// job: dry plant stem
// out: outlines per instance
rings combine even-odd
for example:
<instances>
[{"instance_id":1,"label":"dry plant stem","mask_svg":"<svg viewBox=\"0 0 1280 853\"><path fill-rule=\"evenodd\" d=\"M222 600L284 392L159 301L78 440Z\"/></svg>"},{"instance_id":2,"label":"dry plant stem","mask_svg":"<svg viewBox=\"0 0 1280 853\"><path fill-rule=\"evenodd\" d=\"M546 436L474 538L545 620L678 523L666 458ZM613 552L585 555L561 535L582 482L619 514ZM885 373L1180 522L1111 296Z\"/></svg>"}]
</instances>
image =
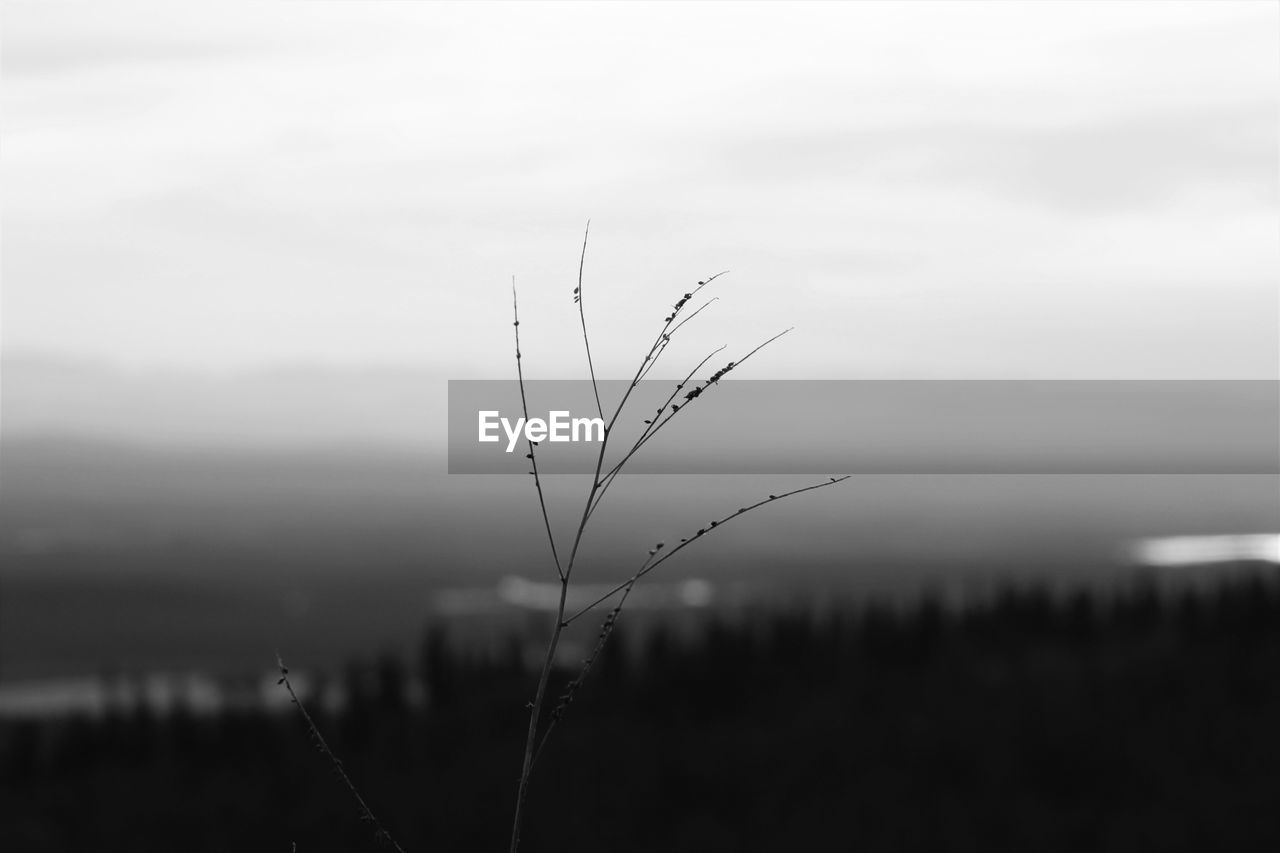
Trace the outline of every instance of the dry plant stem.
<instances>
[{"instance_id":1,"label":"dry plant stem","mask_svg":"<svg viewBox=\"0 0 1280 853\"><path fill-rule=\"evenodd\" d=\"M585 317L583 294L583 273L585 262L585 255L589 233L590 221L588 221L585 229L578 276L578 285L575 293L576 301L578 305L588 365L599 416L603 420L604 414L599 395L597 382L592 359Z\"/></svg>"},{"instance_id":2,"label":"dry plant stem","mask_svg":"<svg viewBox=\"0 0 1280 853\"><path fill-rule=\"evenodd\" d=\"M525 754L518 790L510 849L513 853L517 850L533 756L532 744L536 742L540 714L551 669L562 629L561 625L568 589L568 570L561 564L556 548L554 536L546 507L541 478L538 472L534 442L528 440L529 459L549 542L553 553L560 582L559 604L556 622L536 689L534 699L529 703L530 713ZM522 368L522 355L519 342L518 299L513 276L513 308L518 379L524 416L528 418L527 398ZM568 563L571 568L573 556ZM574 553L578 544L575 540Z\"/></svg>"},{"instance_id":3,"label":"dry plant stem","mask_svg":"<svg viewBox=\"0 0 1280 853\"><path fill-rule=\"evenodd\" d=\"M535 449L535 443L527 438L528 455L531 466L545 528L558 575L563 582L565 575L558 554L546 504L541 480L538 475ZM522 368L522 358L519 335L518 300L514 275L512 281L513 307L513 325L515 332L515 353L523 418L528 422L528 407Z\"/></svg>"},{"instance_id":4,"label":"dry plant stem","mask_svg":"<svg viewBox=\"0 0 1280 853\"><path fill-rule=\"evenodd\" d=\"M701 528L691 536L682 540L679 544L656 560L647 564L629 579L628 579L563 621L567 626L637 581L692 543L713 530L759 507L802 493L828 487L850 479L850 474L831 478L826 481L775 495L770 495L765 499L742 508Z\"/></svg>"},{"instance_id":5,"label":"dry plant stem","mask_svg":"<svg viewBox=\"0 0 1280 853\"><path fill-rule=\"evenodd\" d=\"M626 464L649 440L678 414L684 406L672 405L679 392L685 388L694 374L700 369L717 353L724 349L723 345L706 357L687 374L658 409L655 416L630 449L618 463L605 475L603 484L595 504L591 509L592 514L603 498L604 494ZM687 403L691 403L700 397L701 393L718 382L721 377L742 364L762 349L790 332L793 328L788 328L760 344L737 361L733 362L714 377L694 389L692 398L686 397Z\"/></svg>"},{"instance_id":6,"label":"dry plant stem","mask_svg":"<svg viewBox=\"0 0 1280 853\"><path fill-rule=\"evenodd\" d=\"M666 318L665 324L655 338L613 414L606 429L606 437L624 409L632 391L638 386L640 380L647 371L651 369L664 350L670 338L686 322L707 306L705 304L687 318L673 327L673 323L681 311L684 305L704 288L728 272L722 271L703 280L680 300L670 316Z\"/></svg>"},{"instance_id":7,"label":"dry plant stem","mask_svg":"<svg viewBox=\"0 0 1280 853\"><path fill-rule=\"evenodd\" d=\"M568 684L543 733L534 755L534 765L542 754L553 732L599 657L602 653L613 630L623 607L638 578L634 576L625 585L622 596L606 618L598 635L596 644L589 657L585 660L578 676ZM646 559L646 563L653 558L652 554Z\"/></svg>"},{"instance_id":8,"label":"dry plant stem","mask_svg":"<svg viewBox=\"0 0 1280 853\"><path fill-rule=\"evenodd\" d=\"M683 325L693 319L713 303L718 301L718 297L713 297L697 309L690 315L661 337L662 343L649 362L647 367L642 367L642 371L637 377L637 382L645 378L655 365L669 343L672 336L676 334Z\"/></svg>"},{"instance_id":9,"label":"dry plant stem","mask_svg":"<svg viewBox=\"0 0 1280 853\"><path fill-rule=\"evenodd\" d=\"M562 622L568 586L568 580L562 575L557 618L556 622L539 678L534 700L529 704L530 716L526 740L526 745L518 791L510 847L511 853L517 853L519 844L524 808L537 740L538 724L549 678L563 626Z\"/></svg>"},{"instance_id":10,"label":"dry plant stem","mask_svg":"<svg viewBox=\"0 0 1280 853\"><path fill-rule=\"evenodd\" d=\"M278 668L281 674L279 681L287 690L292 702L297 708L307 727L309 735L319 750L330 762L337 776L346 787L358 805L361 819L373 827L375 839L385 843L399 853L405 853L400 846L385 829L373 813L346 772L342 762L331 749L296 693L288 677L288 670L281 658L277 655Z\"/></svg>"},{"instance_id":11,"label":"dry plant stem","mask_svg":"<svg viewBox=\"0 0 1280 853\"><path fill-rule=\"evenodd\" d=\"M557 556L556 561L559 572L560 589L555 620L537 683L533 700L528 705L530 713L510 843L510 853L517 853L531 774L535 759L555 723L554 718L539 742L539 728L548 685L562 634L570 622L565 619L567 595L577 554L589 520L603 492L643 442L674 416L679 406L672 406L669 415L650 430L646 430L645 435L605 477L601 477L610 436L632 393L640 381L653 367L669 342L672 335L711 303L706 303L686 317L676 322L685 306L701 289L725 273L721 272L702 281L678 301L647 353L605 427L582 516L577 526L567 560L562 564ZM582 279L589 226L588 222L580 262L578 286L574 294L578 306L593 389L600 417L604 419L590 348L589 338L582 301ZM653 563L653 553L639 572L609 595L625 589L623 597L614 609L608 630L603 631L593 661L611 632L611 625L635 582L650 570L683 547L683 544ZM530 442L528 458L533 462L531 473L536 483L546 528L554 554L555 546L535 458L534 443ZM828 482L778 496L739 511L735 516L775 499L839 482L835 477ZM515 320L518 374L523 404L526 398L519 349L517 316ZM712 384L736 365L732 364L707 381L707 385ZM778 335L748 353L748 357L782 335ZM700 369L711 356L707 357L694 370Z\"/></svg>"},{"instance_id":12,"label":"dry plant stem","mask_svg":"<svg viewBox=\"0 0 1280 853\"><path fill-rule=\"evenodd\" d=\"M675 316L673 311L662 331L655 340L631 384L606 427L601 441L591 485L581 519L577 527L569 555L560 574L560 591L555 621L533 698L529 705L530 714L521 774L519 781L509 852L515 853L518 849L529 782L538 740L538 727L555 656L563 629L568 587L576 557L596 495L601 486L600 475L611 431L642 371L660 345ZM584 333L584 340L590 361L589 341L581 299L582 262L580 262L579 285L575 292ZM531 472L538 486L538 493L542 494L541 479L535 466ZM517 369L523 399L524 391L522 370ZM593 391L597 385L592 370ZM585 256L586 239L584 235L583 260ZM698 289L713 280L708 278ZM551 537L549 521L547 534ZM517 360L520 365L520 355L517 351ZM518 335L518 320L515 327ZM530 446L530 457L534 452Z\"/></svg>"},{"instance_id":13,"label":"dry plant stem","mask_svg":"<svg viewBox=\"0 0 1280 853\"><path fill-rule=\"evenodd\" d=\"M591 487L582 516L575 533L568 558L560 572L560 591L555 622L530 708L530 716L526 738L526 744L518 790L510 846L511 853L517 853L524 810L537 740L538 728L549 681L562 631L568 590L573 567L586 526L591 506L600 485L600 474L611 428L617 413L606 428L599 451ZM582 268L580 264L580 282L575 295L579 305L588 357L590 362L589 338L586 331L585 316L581 308L581 276ZM532 473L541 499L542 493L541 479L534 465ZM517 370L523 399L525 395L522 370ZM593 368L592 381L598 405L599 400ZM552 539L550 524L547 520L548 538ZM534 458L533 446L530 441L530 459ZM585 255L586 242L584 238L583 259ZM547 518L543 503L544 520ZM517 351L518 364L521 357ZM515 326L518 335L518 320Z\"/></svg>"},{"instance_id":14,"label":"dry plant stem","mask_svg":"<svg viewBox=\"0 0 1280 853\"><path fill-rule=\"evenodd\" d=\"M569 584L576 557L585 529L591 504L599 488L599 477L608 438L607 430L598 457L592 485L584 512L575 534L570 554L563 573L560 578L560 591L555 622L539 677L534 698L530 705L530 718L527 733L525 751L517 798L510 849L511 853L517 853L524 809L537 741L538 727L549 681L560 639L565 626L564 617Z\"/></svg>"},{"instance_id":15,"label":"dry plant stem","mask_svg":"<svg viewBox=\"0 0 1280 853\"><path fill-rule=\"evenodd\" d=\"M826 481L768 497L754 504L744 507L722 519L713 522L690 537L684 539L675 548L654 560L664 546L662 542L651 550L639 569L628 579L563 622L566 627L621 591L621 596L606 618L597 639L597 643L591 654L584 662L578 677L570 683L542 736L534 755L535 764L546 746L554 729L573 700L611 636L626 600L637 582L656 567L705 534L735 518L767 504L802 493L828 487L849 479L849 475L830 478Z\"/></svg>"},{"instance_id":16,"label":"dry plant stem","mask_svg":"<svg viewBox=\"0 0 1280 853\"><path fill-rule=\"evenodd\" d=\"M676 385L674 390L657 410L655 418L648 422L646 428L626 456L615 465L606 475L606 479L614 477L641 446L675 416L680 407L671 405L678 394L692 379L693 375L717 353L726 348L722 346L715 350L700 362ZM767 340L749 352L738 361L734 362L696 389L697 393L694 399L704 390L724 375L742 364L766 346L790 332L793 328L789 328ZM659 334L664 343L655 353L651 350L652 361L647 369L642 364L642 369L633 380L629 391L635 387L660 356L671 335L711 303L708 302L679 324L668 334ZM705 283L710 283L714 276ZM651 356L646 356L647 363Z\"/></svg>"},{"instance_id":17,"label":"dry plant stem","mask_svg":"<svg viewBox=\"0 0 1280 853\"><path fill-rule=\"evenodd\" d=\"M656 427L661 427L659 420L653 420L632 447L616 465L605 474L601 481L601 487L595 501L591 506L588 513L588 519L598 507L606 491L619 474L626 463L638 450L640 446ZM727 347L721 346L706 356L688 373L658 410L659 414L670 405L679 391L692 377L695 372L700 369L713 357Z\"/></svg>"}]
</instances>

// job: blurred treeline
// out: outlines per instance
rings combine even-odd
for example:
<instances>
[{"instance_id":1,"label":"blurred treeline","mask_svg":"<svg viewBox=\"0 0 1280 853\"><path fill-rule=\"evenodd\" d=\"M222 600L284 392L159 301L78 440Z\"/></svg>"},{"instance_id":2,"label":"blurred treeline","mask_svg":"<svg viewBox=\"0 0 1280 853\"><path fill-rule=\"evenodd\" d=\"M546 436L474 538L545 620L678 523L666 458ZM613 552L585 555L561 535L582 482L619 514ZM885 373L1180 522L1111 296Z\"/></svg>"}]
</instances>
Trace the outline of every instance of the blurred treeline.
<instances>
[{"instance_id":1,"label":"blurred treeline","mask_svg":"<svg viewBox=\"0 0 1280 853\"><path fill-rule=\"evenodd\" d=\"M626 632L626 619L537 767L523 850L534 851L1085 851L1280 851L1280 581L1257 576L1172 594L1144 586L1110 598L1014 590L959 613L928 602L909 608L863 607L837 615L780 615L732 624L709 622L694 642L658 632L638 644ZM6 724L0 734L0 849L12 851L289 851L296 841L298 852L376 850L370 831L293 714L241 713L212 718L136 714L93 720ZM505 850L532 678L517 654L480 661L455 654L432 632L413 662L389 658L347 674L350 703L342 715L315 714L328 739L387 827L408 852ZM407 701L407 683L426 681L432 699L424 708Z\"/></svg>"}]
</instances>

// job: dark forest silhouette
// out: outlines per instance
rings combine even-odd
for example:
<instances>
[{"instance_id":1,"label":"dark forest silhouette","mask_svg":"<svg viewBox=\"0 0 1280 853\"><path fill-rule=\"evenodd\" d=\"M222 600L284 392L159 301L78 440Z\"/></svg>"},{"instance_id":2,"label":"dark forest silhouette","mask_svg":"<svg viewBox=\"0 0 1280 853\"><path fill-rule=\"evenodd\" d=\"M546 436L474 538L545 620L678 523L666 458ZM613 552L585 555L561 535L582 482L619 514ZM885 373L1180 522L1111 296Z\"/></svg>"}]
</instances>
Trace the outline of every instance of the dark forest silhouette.
<instances>
[{"instance_id":1,"label":"dark forest silhouette","mask_svg":"<svg viewBox=\"0 0 1280 853\"><path fill-rule=\"evenodd\" d=\"M1115 598L1012 590L960 613L926 601L908 609L869 606L840 615L786 615L706 626L693 640L659 632L637 641L624 622L540 764L523 843L530 850L982 850L1280 850L1280 580L1255 574L1196 591L1137 587ZM349 799L292 714L234 713L212 718L138 713L93 719L12 723L0 726L0 848L8 850L282 850L315 851L377 849ZM350 700L342 715L314 712L330 743L388 828L409 851L498 850L507 842L511 787L517 776L530 679L514 642L509 653L482 659L455 654L432 629L411 663L389 656L345 673ZM425 681L431 698L424 709L411 702L408 684Z\"/></svg>"}]
</instances>

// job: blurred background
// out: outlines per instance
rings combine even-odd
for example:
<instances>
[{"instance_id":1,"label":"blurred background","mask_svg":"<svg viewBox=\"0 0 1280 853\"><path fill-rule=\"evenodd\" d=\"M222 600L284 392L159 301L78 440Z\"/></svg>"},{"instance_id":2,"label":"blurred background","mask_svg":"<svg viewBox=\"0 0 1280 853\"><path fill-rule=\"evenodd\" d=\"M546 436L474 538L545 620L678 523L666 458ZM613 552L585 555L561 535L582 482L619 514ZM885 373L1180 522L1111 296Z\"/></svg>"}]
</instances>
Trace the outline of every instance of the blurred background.
<instances>
[{"instance_id":1,"label":"blurred background","mask_svg":"<svg viewBox=\"0 0 1280 853\"><path fill-rule=\"evenodd\" d=\"M715 271L717 301L663 357L675 377L720 343L740 354L788 325L797 329L743 367L741 379L1280 380L1280 50L1277 7L1260 3L420 4L319 4L6 4L2 20L4 228L0 462L0 831L21 849L154 849L177 833L210 850L253 842L318 851L368 839L274 684L278 649L405 841L480 849L501 845L518 767L522 707L550 619L545 600L555 578L528 478L446 474L447 380L511 378L510 281L520 285L524 370L533 379L585 376L573 289L588 218L584 289L598 376L627 379L675 300ZM1263 806L1280 781L1280 749L1261 721L1277 709L1280 477L1263 465L1257 473L869 475L762 510L662 566L629 604L616 645L549 761L526 847L701 850L823 846L861 838L866 849L1178 849L1178 844L1249 849L1280 831ZM668 475L621 479L583 545L582 594L624 580L649 547L811 477ZM549 507L567 537L586 478L549 478ZM566 668L583 658L592 627L563 651Z\"/></svg>"}]
</instances>

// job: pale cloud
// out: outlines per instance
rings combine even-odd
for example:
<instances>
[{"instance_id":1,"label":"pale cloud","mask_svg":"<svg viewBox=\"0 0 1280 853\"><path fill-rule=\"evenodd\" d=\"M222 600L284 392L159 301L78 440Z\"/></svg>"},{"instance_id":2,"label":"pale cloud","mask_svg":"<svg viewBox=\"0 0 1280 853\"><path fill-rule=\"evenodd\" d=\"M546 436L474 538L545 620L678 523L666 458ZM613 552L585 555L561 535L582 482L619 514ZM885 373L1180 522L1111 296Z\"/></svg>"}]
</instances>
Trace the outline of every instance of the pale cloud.
<instances>
[{"instance_id":1,"label":"pale cloud","mask_svg":"<svg viewBox=\"0 0 1280 853\"><path fill-rule=\"evenodd\" d=\"M985 124L933 123L801 133L783 131L730 142L709 158L708 166L723 168L729 181L767 186L802 181L864 181L884 190L923 188L943 195L957 186L986 191L1032 206L1041 205L1084 216L1133 207L1161 210L1178 201L1183 192L1206 186L1237 196L1241 205L1256 204L1265 212L1276 209L1280 172L1276 153L1280 145L1280 116L1274 99L1225 109L1136 116L1064 127L1012 122Z\"/></svg>"},{"instance_id":2,"label":"pale cloud","mask_svg":"<svg viewBox=\"0 0 1280 853\"><path fill-rule=\"evenodd\" d=\"M705 334L744 344L794 322L801 331L759 375L1276 376L1280 223L1277 189L1276 7L1249 3L1040 3L535 5L319 4L82 7L75 16L33 5L5 9L5 346L144 366L227 370L282 362L353 365L393 362L498 376L508 373L507 284L514 273L526 287L531 349L551 375L577 375L570 290L583 221L596 221L588 266L605 368L622 372L630 353L683 284L722 267L734 269Z\"/></svg>"}]
</instances>

